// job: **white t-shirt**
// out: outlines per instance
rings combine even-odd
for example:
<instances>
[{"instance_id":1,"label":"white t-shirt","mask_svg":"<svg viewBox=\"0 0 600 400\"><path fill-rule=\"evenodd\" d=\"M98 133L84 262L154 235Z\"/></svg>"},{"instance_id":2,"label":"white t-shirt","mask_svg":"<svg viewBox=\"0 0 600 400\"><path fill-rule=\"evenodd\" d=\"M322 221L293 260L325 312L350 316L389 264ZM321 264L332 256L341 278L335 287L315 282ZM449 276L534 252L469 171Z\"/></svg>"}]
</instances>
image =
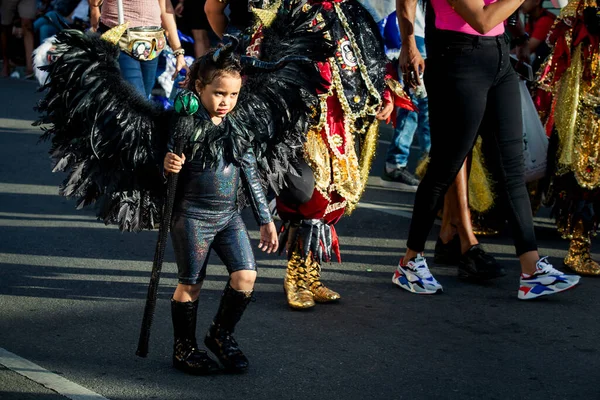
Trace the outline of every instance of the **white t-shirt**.
<instances>
[{"instance_id":1,"label":"white t-shirt","mask_svg":"<svg viewBox=\"0 0 600 400\"><path fill-rule=\"evenodd\" d=\"M89 21L89 5L88 0L82 0L75 9L72 15L72 19L78 18L84 21Z\"/></svg>"},{"instance_id":2,"label":"white t-shirt","mask_svg":"<svg viewBox=\"0 0 600 400\"><path fill-rule=\"evenodd\" d=\"M425 17L424 6L422 1L418 1L416 7L415 19L414 24L414 36L425 37Z\"/></svg>"},{"instance_id":3,"label":"white t-shirt","mask_svg":"<svg viewBox=\"0 0 600 400\"><path fill-rule=\"evenodd\" d=\"M396 5L394 0L358 0L371 14L376 22L379 22L395 10Z\"/></svg>"}]
</instances>

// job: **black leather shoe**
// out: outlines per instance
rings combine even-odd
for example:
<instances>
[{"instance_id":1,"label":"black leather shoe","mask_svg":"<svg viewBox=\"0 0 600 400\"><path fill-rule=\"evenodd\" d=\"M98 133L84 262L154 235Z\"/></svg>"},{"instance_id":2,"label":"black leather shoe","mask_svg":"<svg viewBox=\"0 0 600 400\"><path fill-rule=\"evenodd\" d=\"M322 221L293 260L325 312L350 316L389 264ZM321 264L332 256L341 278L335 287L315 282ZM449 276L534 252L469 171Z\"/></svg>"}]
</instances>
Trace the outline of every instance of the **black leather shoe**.
<instances>
[{"instance_id":1,"label":"black leather shoe","mask_svg":"<svg viewBox=\"0 0 600 400\"><path fill-rule=\"evenodd\" d=\"M188 342L185 340L177 340L176 338L173 357L173 366L177 369L192 375L204 375L213 374L219 372L220 370L218 363L209 357L206 351L195 348L193 344Z\"/></svg>"},{"instance_id":2,"label":"black leather shoe","mask_svg":"<svg viewBox=\"0 0 600 400\"><path fill-rule=\"evenodd\" d=\"M205 338L204 343L209 350L214 353L222 364L226 371L236 373L243 373L249 368L249 361L240 349L239 346L231 334L217 331L214 326L212 326Z\"/></svg>"},{"instance_id":3,"label":"black leather shoe","mask_svg":"<svg viewBox=\"0 0 600 400\"><path fill-rule=\"evenodd\" d=\"M460 257L460 261L458 265L458 275L460 279L475 281L483 281L500 277L505 276L506 274L505 270L498 264L494 257L488 254L478 245L474 245L464 254Z\"/></svg>"},{"instance_id":4,"label":"black leather shoe","mask_svg":"<svg viewBox=\"0 0 600 400\"><path fill-rule=\"evenodd\" d=\"M439 236L435 245L434 256L434 262L437 264L454 265L458 265L460 261L461 257L461 252L460 239L458 235L455 235L448 243L444 244Z\"/></svg>"}]
</instances>

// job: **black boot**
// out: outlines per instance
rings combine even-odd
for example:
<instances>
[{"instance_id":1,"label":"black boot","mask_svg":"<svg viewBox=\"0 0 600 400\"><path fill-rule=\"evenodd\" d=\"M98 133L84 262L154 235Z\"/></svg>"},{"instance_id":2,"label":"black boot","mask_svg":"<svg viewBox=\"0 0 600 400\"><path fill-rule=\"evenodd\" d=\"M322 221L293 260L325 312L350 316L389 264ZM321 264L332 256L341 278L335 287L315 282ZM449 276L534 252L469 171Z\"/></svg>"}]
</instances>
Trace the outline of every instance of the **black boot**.
<instances>
[{"instance_id":1,"label":"black boot","mask_svg":"<svg viewBox=\"0 0 600 400\"><path fill-rule=\"evenodd\" d=\"M191 302L179 302L172 299L171 304L172 319L174 330L174 337L173 366L177 369L195 375L202 375L214 373L220 370L218 363L210 358L206 351L197 349L196 334L196 320L198 305L198 300Z\"/></svg>"},{"instance_id":2,"label":"black boot","mask_svg":"<svg viewBox=\"0 0 600 400\"><path fill-rule=\"evenodd\" d=\"M208 349L213 352L228 371L238 373L245 372L248 368L249 364L248 360L239 348L237 343L232 336L236 325L240 319L252 297L252 293L239 292L232 288L228 282L223 292L221 299L219 308L211 326L205 338L204 342Z\"/></svg>"}]
</instances>

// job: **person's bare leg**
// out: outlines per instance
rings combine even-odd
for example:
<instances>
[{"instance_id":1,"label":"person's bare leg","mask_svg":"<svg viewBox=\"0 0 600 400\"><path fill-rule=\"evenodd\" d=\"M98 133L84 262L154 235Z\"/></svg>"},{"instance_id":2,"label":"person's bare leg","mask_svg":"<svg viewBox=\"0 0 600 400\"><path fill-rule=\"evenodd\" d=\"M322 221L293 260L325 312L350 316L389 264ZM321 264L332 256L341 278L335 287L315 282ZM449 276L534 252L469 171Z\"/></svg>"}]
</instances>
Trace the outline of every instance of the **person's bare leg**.
<instances>
[{"instance_id":1,"label":"person's bare leg","mask_svg":"<svg viewBox=\"0 0 600 400\"><path fill-rule=\"evenodd\" d=\"M257 276L257 272L252 270L240 270L234 272L230 274L230 286L235 290L241 292L252 292L254 288L254 284Z\"/></svg>"},{"instance_id":2,"label":"person's bare leg","mask_svg":"<svg viewBox=\"0 0 600 400\"><path fill-rule=\"evenodd\" d=\"M442 219L440 231L439 236L442 242L442 243L446 244L450 242L457 233L457 228L452 224L453 216L456 207L455 200L457 196L456 191L456 186L454 182L448 190L445 196L444 200L444 204L442 214Z\"/></svg>"},{"instance_id":3,"label":"person's bare leg","mask_svg":"<svg viewBox=\"0 0 600 400\"><path fill-rule=\"evenodd\" d=\"M194 49L196 58L200 57L207 53L210 47L210 43L209 40L208 31L204 30L195 29L191 31L194 41Z\"/></svg>"},{"instance_id":4,"label":"person's bare leg","mask_svg":"<svg viewBox=\"0 0 600 400\"><path fill-rule=\"evenodd\" d=\"M443 243L448 243L457 234L459 235L461 244L461 252L463 254L473 246L479 243L473 232L470 211L468 201L468 163L466 159L455 180L445 195L442 224L439 236Z\"/></svg>"},{"instance_id":5,"label":"person's bare leg","mask_svg":"<svg viewBox=\"0 0 600 400\"><path fill-rule=\"evenodd\" d=\"M521 269L524 274L533 274L536 270L536 264L540 257L538 251L529 251L519 256L519 260L521 265Z\"/></svg>"},{"instance_id":6,"label":"person's bare leg","mask_svg":"<svg viewBox=\"0 0 600 400\"><path fill-rule=\"evenodd\" d=\"M468 199L468 175L467 162L466 159L454 182L455 189L454 196L454 206L451 210L451 222L457 229L461 244L461 253L464 254L473 246L479 243L473 232L471 217Z\"/></svg>"},{"instance_id":7,"label":"person's bare leg","mask_svg":"<svg viewBox=\"0 0 600 400\"><path fill-rule=\"evenodd\" d=\"M180 302L191 302L197 300L202 286L202 283L194 284L195 285L181 284L180 282L177 286L173 295L173 300Z\"/></svg>"},{"instance_id":8,"label":"person's bare leg","mask_svg":"<svg viewBox=\"0 0 600 400\"><path fill-rule=\"evenodd\" d=\"M3 66L1 74L2 77L6 77L10 75L10 62L8 50L8 40L11 31L11 27L2 25L1 29L0 42L2 53L3 62Z\"/></svg>"},{"instance_id":9,"label":"person's bare leg","mask_svg":"<svg viewBox=\"0 0 600 400\"><path fill-rule=\"evenodd\" d=\"M410 260L416 257L420 254L423 254L418 252L417 252L409 248L407 248L405 254L403 258L403 265L404 265Z\"/></svg>"},{"instance_id":10,"label":"person's bare leg","mask_svg":"<svg viewBox=\"0 0 600 400\"><path fill-rule=\"evenodd\" d=\"M25 51L26 71L26 75L33 73L33 61L32 56L34 48L34 40L33 21L30 19L22 19L23 38L24 42Z\"/></svg>"}]
</instances>

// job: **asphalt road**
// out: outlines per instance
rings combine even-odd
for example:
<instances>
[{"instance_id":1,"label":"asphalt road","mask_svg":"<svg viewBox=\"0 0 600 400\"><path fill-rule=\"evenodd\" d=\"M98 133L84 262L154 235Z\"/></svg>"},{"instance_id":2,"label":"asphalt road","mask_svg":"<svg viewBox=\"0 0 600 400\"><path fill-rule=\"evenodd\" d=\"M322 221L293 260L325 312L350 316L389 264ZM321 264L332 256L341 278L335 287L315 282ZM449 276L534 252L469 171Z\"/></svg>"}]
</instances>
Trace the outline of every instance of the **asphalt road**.
<instances>
[{"instance_id":1,"label":"asphalt road","mask_svg":"<svg viewBox=\"0 0 600 400\"><path fill-rule=\"evenodd\" d=\"M445 294L422 297L403 292L391 283L392 274L406 239L413 194L378 186L386 144L381 142L371 182L359 210L338 224L344 263L324 266L323 280L343 295L339 304L320 305L304 313L288 310L282 290L285 259L256 253L260 269L256 290L257 301L250 305L235 335L252 363L249 373L239 376L191 377L170 368L172 333L168 301L177 280L172 250L168 248L148 359L134 356L157 232L123 234L96 221L91 211L76 211L73 203L56 195L61 176L51 173L46 143L38 143L39 131L29 125L36 115L31 109L37 98L34 83L2 79L0 83L0 348L32 362L47 371L109 399L446 399L600 399L600 388L594 378L600 369L598 316L600 280L586 278L577 290L534 302L517 301L518 269L509 235L481 241L507 267L508 275L484 286L459 282L454 268L430 265L445 289ZM64 397L0 364L0 400L59 399ZM201 297L198 331L202 336L215 312L226 277L225 268L214 257ZM551 219L538 217L539 248L559 266L567 245L553 230ZM252 217L247 219L254 243L258 236ZM436 235L435 228L426 247L431 255ZM382 139L389 139L390 128L383 128Z\"/></svg>"}]
</instances>

